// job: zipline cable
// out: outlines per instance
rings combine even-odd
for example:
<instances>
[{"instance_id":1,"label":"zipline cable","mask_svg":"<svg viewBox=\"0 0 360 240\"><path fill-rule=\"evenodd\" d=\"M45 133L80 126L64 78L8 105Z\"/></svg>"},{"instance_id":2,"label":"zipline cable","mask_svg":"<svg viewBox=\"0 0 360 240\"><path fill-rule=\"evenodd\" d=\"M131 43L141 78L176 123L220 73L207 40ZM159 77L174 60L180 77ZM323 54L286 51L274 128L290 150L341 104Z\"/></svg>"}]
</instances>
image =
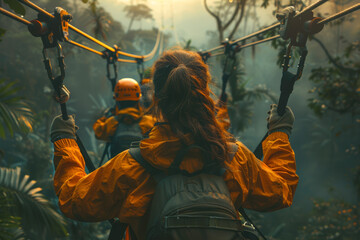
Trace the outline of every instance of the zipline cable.
<instances>
[{"instance_id":1,"label":"zipline cable","mask_svg":"<svg viewBox=\"0 0 360 240\"><path fill-rule=\"evenodd\" d=\"M145 60L143 61L150 61L148 60L152 59L159 47L161 36L162 38L162 32L161 34L160 30L159 28L158 33L155 45L151 52L148 54L141 57Z\"/></svg>"},{"instance_id":2,"label":"zipline cable","mask_svg":"<svg viewBox=\"0 0 360 240\"><path fill-rule=\"evenodd\" d=\"M232 41L232 43L236 43L247 40L248 39L259 35L264 33L265 32L272 30L280 26L280 23L275 23L277 24L274 24L270 26L256 32L243 37L238 39L234 41Z\"/></svg>"},{"instance_id":3,"label":"zipline cable","mask_svg":"<svg viewBox=\"0 0 360 240\"><path fill-rule=\"evenodd\" d=\"M306 7L300 12L295 14L294 18L297 18L308 12L313 10L326 2L330 0L321 0L319 1L314 3Z\"/></svg>"},{"instance_id":4,"label":"zipline cable","mask_svg":"<svg viewBox=\"0 0 360 240\"><path fill-rule=\"evenodd\" d=\"M15 14L11 12L6 10L6 9L0 7L0 13L2 13L2 14L11 18L17 21L26 25L30 25L32 24L31 22L27 20L22 18L23 17L18 16Z\"/></svg>"},{"instance_id":5,"label":"zipline cable","mask_svg":"<svg viewBox=\"0 0 360 240\"><path fill-rule=\"evenodd\" d=\"M337 13L322 20L317 23L319 24L327 24L327 23L342 17L348 14L360 9L360 3L357 4L342 11Z\"/></svg>"},{"instance_id":6,"label":"zipline cable","mask_svg":"<svg viewBox=\"0 0 360 240\"><path fill-rule=\"evenodd\" d=\"M263 29L240 38L230 42L232 43L230 44L235 44L257 36L262 34L266 32L274 29L280 26L280 23L276 23ZM304 14L314 9L328 1L329 0L321 0L317 2L316 2L311 5L310 5L304 9L300 12L296 14L295 14L294 18L298 18L302 16ZM203 52L212 52L220 49L224 47L224 45L221 45Z\"/></svg>"},{"instance_id":7,"label":"zipline cable","mask_svg":"<svg viewBox=\"0 0 360 240\"><path fill-rule=\"evenodd\" d=\"M75 32L83 36L97 44L101 46L110 51L115 52L115 49L102 42L86 33L81 30L70 24L69 23L68 27ZM54 16L30 1L26 0L16 0L26 5L34 10L43 14L51 18L54 18ZM118 51L118 54L128 57L138 59L145 58L142 56L124 52L122 51ZM136 63L136 61L132 61L126 60L125 59L120 61L121 62ZM82 45L83 48L87 50L91 51L89 47ZM146 58L150 58L149 57L153 53L146 55ZM146 61L150 60L151 59L147 59ZM76 46L80 46L79 44ZM93 52L97 50L92 51Z\"/></svg>"},{"instance_id":8,"label":"zipline cable","mask_svg":"<svg viewBox=\"0 0 360 240\"><path fill-rule=\"evenodd\" d=\"M263 43L274 40L281 37L279 36L281 35L277 35L264 39L257 41L252 42L247 44L241 45L240 46L238 49L240 50L241 49L246 48L252 46L253 46Z\"/></svg>"},{"instance_id":9,"label":"zipline cable","mask_svg":"<svg viewBox=\"0 0 360 240\"><path fill-rule=\"evenodd\" d=\"M99 55L101 56L105 55L101 52L86 46L82 44L81 44L69 39L67 42L70 44L71 44L78 47L82 48L91 52Z\"/></svg>"},{"instance_id":10,"label":"zipline cable","mask_svg":"<svg viewBox=\"0 0 360 240\"><path fill-rule=\"evenodd\" d=\"M238 39L232 42L233 43L237 43L259 35L263 33L274 29L280 26L280 23L277 23L270 26L256 32L248 35L244 37ZM319 1L314 3L305 8L300 12L296 14L295 14L294 18L296 18L300 17L304 14L314 9L328 1L329 0L321 0Z\"/></svg>"},{"instance_id":11,"label":"zipline cable","mask_svg":"<svg viewBox=\"0 0 360 240\"><path fill-rule=\"evenodd\" d=\"M68 27L75 32L85 37L103 47L113 52L115 51L115 49L109 46L93 37L70 24L69 23ZM48 12L38 6L30 1L26 0L16 0L31 8L36 11L41 13L48 17L53 18L54 18L54 16Z\"/></svg>"}]
</instances>

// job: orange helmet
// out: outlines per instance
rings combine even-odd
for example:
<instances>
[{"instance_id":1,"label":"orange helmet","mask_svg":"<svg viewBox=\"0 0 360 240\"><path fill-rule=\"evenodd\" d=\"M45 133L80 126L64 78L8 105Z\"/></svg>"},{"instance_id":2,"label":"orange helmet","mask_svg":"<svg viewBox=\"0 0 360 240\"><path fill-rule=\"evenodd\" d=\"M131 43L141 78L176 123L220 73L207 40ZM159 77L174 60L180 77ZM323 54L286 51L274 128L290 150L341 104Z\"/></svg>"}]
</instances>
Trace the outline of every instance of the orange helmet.
<instances>
[{"instance_id":1,"label":"orange helmet","mask_svg":"<svg viewBox=\"0 0 360 240\"><path fill-rule=\"evenodd\" d=\"M139 84L134 79L130 78L124 78L122 79L121 79L116 83L113 96L116 101L139 101L141 96L141 92Z\"/></svg>"},{"instance_id":2,"label":"orange helmet","mask_svg":"<svg viewBox=\"0 0 360 240\"><path fill-rule=\"evenodd\" d=\"M141 82L141 85L143 85L147 84L151 82L151 79L149 78L143 78Z\"/></svg>"}]
</instances>

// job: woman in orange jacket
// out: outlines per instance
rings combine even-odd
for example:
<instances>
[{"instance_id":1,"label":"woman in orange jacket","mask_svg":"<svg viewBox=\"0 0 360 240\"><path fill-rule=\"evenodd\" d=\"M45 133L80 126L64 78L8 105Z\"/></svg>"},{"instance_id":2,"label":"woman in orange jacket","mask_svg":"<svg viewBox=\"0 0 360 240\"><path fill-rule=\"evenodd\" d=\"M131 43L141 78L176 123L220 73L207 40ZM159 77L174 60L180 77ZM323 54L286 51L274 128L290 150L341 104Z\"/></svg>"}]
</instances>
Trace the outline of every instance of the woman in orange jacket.
<instances>
[{"instance_id":1,"label":"woman in orange jacket","mask_svg":"<svg viewBox=\"0 0 360 240\"><path fill-rule=\"evenodd\" d=\"M160 123L151 130L148 138L141 141L140 150L142 156L148 164L166 174L177 153L184 145L197 144L208 153L211 159L204 159L195 149L185 156L180 168L190 174L206 167L209 161L225 169L222 177L230 193L230 198L236 209L242 207L259 211L271 211L291 206L298 181L294 153L288 141L294 119L292 112L288 107L284 116L277 115L276 105L272 105L268 119L269 133L263 144L264 159L259 161L245 145L232 139L215 118L215 105L209 87L210 76L208 68L197 53L180 50L167 52L153 65L155 94L154 93L155 114ZM157 184L153 177L132 156L127 149L90 174L86 174L84 160L74 139L75 131L75 122L73 117L66 121L58 117L53 121L51 136L55 148L54 159L55 168L54 185L61 211L69 218L84 221L101 221L117 217L121 221L130 225L139 240L145 239L149 213L149 206ZM227 144L232 141L237 148L232 159L228 157L229 148Z\"/></svg>"}]
</instances>

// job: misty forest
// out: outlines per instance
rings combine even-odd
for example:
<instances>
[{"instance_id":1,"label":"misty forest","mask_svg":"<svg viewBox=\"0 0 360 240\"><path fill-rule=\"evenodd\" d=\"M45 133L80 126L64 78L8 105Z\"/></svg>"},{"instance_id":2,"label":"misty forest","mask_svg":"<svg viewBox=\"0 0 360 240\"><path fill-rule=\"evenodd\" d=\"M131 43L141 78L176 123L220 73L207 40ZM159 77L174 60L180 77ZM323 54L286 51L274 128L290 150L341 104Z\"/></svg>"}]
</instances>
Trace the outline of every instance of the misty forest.
<instances>
[{"instance_id":1,"label":"misty forest","mask_svg":"<svg viewBox=\"0 0 360 240\"><path fill-rule=\"evenodd\" d=\"M309 36L307 43L308 54L301 78L296 82L288 103L296 117L290 141L295 153L299 182L292 207L272 212L260 212L245 210L254 223L270 240L307 239L360 239L360 41L360 11L355 11L350 14L327 23L320 32ZM54 168L53 163L53 145L50 140L50 128L53 118L61 113L59 105L54 99L52 86L43 62L43 47L41 39L30 34L26 25L0 14L0 239L107 239L111 226L109 222L86 223L65 218L59 209L53 185ZM152 65L163 52L170 49L180 48L201 53L218 46L224 47L232 41L277 23L276 12L292 5L298 12L317 1L313 0L132 0L64 0L60 1L32 0L34 4L51 13L55 7L61 7L72 15L72 25L109 46L117 46L124 52L142 56L152 52L154 45L159 45L155 54L144 62L128 61L117 63L117 80L128 76L140 82L144 78L150 78ZM239 50L229 57L223 51L209 56L207 63L212 75L213 100L220 98L223 74L228 74L227 101L231 125L229 132L251 150L255 149L267 130L266 119L270 104L277 103L279 97L283 56L289 41L281 38L275 39ZM107 59L65 41L61 44L66 66L64 83L71 93L67 106L68 113L76 115L77 132L95 166L99 165L107 142L95 139L92 124L114 103L111 82L107 77ZM313 10L314 16L325 18L359 3L357 0L331 0ZM0 7L30 21L37 18L37 12L15 0L0 0ZM94 49L101 54L105 48L69 30L69 39ZM239 41L239 46L277 35L279 30L275 28L250 39ZM293 48L289 71L295 73L301 54L298 48ZM59 74L57 61L58 55L56 48L47 50L47 55L52 58L55 77ZM161 39L157 41L159 31L163 33ZM110 75L114 74L112 68L110 64Z\"/></svg>"}]
</instances>

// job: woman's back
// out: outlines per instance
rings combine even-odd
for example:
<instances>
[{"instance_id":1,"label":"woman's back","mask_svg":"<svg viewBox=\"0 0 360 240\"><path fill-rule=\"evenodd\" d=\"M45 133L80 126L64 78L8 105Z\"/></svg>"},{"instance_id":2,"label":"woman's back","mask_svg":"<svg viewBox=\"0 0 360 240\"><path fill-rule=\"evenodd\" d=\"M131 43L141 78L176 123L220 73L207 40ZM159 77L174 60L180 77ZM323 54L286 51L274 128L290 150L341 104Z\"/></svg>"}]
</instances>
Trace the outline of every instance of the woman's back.
<instances>
[{"instance_id":1,"label":"woman's back","mask_svg":"<svg viewBox=\"0 0 360 240\"><path fill-rule=\"evenodd\" d=\"M150 133L148 138L141 141L140 146L141 155L148 164L166 174L175 157L181 148L194 144L198 146L204 150L192 149L186 155L180 165L180 169L192 173L210 166L214 170L224 168L225 172L222 176L230 193L230 197L236 209L243 207L261 211L269 211L279 209L291 205L298 180L295 170L295 158L289 142L287 134L281 131L273 131L263 143L264 155L264 162L260 161L241 142L236 142L238 148L233 157L229 157L229 150L228 143L232 138L220 125L215 118L215 107L208 84L210 80L210 76L208 68L197 54L184 51L175 51L166 53L154 65L155 107L155 116L162 122L154 127ZM144 239L149 215L149 205L152 199L157 183L153 176L136 160L129 154L128 150L121 153L101 167L90 174L86 174L84 170L84 162L76 145L72 139L62 139L55 142L55 154L54 161L57 168L54 180L55 189L58 196L60 208L68 217L85 221L99 221L111 218L118 217L122 222L129 223L139 239ZM204 152L208 153L208 157L204 157Z\"/></svg>"}]
</instances>

